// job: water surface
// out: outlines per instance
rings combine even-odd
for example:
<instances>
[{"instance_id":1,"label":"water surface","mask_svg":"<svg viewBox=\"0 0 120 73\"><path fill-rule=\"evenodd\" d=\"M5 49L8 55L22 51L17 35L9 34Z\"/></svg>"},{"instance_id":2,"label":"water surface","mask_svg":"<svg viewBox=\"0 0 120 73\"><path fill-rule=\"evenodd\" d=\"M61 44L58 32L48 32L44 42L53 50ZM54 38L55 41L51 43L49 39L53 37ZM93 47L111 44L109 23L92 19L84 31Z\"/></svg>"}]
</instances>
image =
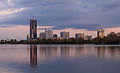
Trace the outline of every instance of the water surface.
<instances>
[{"instance_id":1,"label":"water surface","mask_svg":"<svg viewBox=\"0 0 120 73\"><path fill-rule=\"evenodd\" d=\"M120 73L120 45L82 45L0 45L0 73Z\"/></svg>"}]
</instances>

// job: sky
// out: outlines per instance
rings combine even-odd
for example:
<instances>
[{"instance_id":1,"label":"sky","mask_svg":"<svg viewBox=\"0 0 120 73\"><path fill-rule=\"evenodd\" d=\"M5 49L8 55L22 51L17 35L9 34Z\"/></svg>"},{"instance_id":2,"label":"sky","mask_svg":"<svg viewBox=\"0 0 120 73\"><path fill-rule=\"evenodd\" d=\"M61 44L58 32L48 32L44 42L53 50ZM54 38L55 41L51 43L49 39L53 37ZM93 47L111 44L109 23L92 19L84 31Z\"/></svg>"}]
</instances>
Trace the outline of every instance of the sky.
<instances>
[{"instance_id":1,"label":"sky","mask_svg":"<svg viewBox=\"0 0 120 73\"><path fill-rule=\"evenodd\" d=\"M120 24L120 0L0 0L0 39L11 38L22 39L26 39L26 35L29 33L29 29L30 19L34 19L33 18L38 20L38 28L42 28L50 26L55 31L53 32L59 34L59 31L69 31L71 35L71 36L75 36L73 34L77 32L83 32L90 35L96 36L96 30L99 28L103 28L107 31L104 33L108 34L107 33L112 31L119 32ZM41 32L43 32L43 30L39 29L38 32L39 30L38 34Z\"/></svg>"}]
</instances>

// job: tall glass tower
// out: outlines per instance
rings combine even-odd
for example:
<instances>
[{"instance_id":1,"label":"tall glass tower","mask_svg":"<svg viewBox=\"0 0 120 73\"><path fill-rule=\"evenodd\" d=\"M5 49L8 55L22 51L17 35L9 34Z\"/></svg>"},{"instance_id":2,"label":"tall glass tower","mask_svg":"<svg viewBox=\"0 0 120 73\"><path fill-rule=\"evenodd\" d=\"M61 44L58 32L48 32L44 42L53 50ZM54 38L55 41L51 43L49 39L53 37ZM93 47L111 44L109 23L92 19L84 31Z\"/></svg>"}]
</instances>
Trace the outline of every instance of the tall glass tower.
<instances>
[{"instance_id":1,"label":"tall glass tower","mask_svg":"<svg viewBox=\"0 0 120 73\"><path fill-rule=\"evenodd\" d=\"M97 37L103 38L104 36L104 30L101 28L97 30Z\"/></svg>"},{"instance_id":2,"label":"tall glass tower","mask_svg":"<svg viewBox=\"0 0 120 73\"><path fill-rule=\"evenodd\" d=\"M37 39L37 20L35 19L31 19L30 22L30 39L35 40L33 39Z\"/></svg>"}]
</instances>

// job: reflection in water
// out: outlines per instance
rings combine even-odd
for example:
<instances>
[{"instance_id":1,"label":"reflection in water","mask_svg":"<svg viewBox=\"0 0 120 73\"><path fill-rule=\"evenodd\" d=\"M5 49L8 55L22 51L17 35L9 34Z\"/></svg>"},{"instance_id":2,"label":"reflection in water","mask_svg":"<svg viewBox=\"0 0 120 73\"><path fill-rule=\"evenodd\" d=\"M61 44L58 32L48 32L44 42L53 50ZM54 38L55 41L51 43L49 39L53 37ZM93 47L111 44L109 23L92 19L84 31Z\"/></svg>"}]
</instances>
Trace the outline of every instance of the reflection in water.
<instances>
[{"instance_id":1,"label":"reflection in water","mask_svg":"<svg viewBox=\"0 0 120 73\"><path fill-rule=\"evenodd\" d=\"M37 45L30 45L30 62L31 68L36 68L37 66Z\"/></svg>"},{"instance_id":2,"label":"reflection in water","mask_svg":"<svg viewBox=\"0 0 120 73\"><path fill-rule=\"evenodd\" d=\"M98 55L99 60L100 59L104 58L105 54L105 47L97 47Z\"/></svg>"},{"instance_id":3,"label":"reflection in water","mask_svg":"<svg viewBox=\"0 0 120 73\"><path fill-rule=\"evenodd\" d=\"M38 53L39 59L41 62L41 63L46 61L50 61L50 60L52 61L56 59L57 58L62 58L60 57L64 58L63 57L66 59L71 59L76 57L80 57L83 58L91 56L91 57L95 57L95 56L99 58L99 59L110 58L113 56L120 59L120 49L118 47L114 47L113 49L113 47L105 46L95 46L93 45L92 47L87 45L82 46L78 45L71 45L73 46L69 45L39 45L38 47L39 51Z\"/></svg>"},{"instance_id":4,"label":"reflection in water","mask_svg":"<svg viewBox=\"0 0 120 73\"><path fill-rule=\"evenodd\" d=\"M37 57L38 56L38 61L38 62L43 63L53 62L54 61L58 59L63 59L63 58L67 60L73 59L77 57L78 58L83 58L92 57L96 57L100 59L113 58L113 57L117 59L120 59L120 47L104 46L99 46L91 45L93 46L87 45L81 45L83 46L79 45L30 45L30 50L29 47L27 47L28 49L26 50L30 51L30 62L31 68L36 68L37 66ZM39 55L37 55L37 52L39 53L38 54ZM40 51L38 51L37 50L38 47L38 50Z\"/></svg>"},{"instance_id":5,"label":"reflection in water","mask_svg":"<svg viewBox=\"0 0 120 73\"><path fill-rule=\"evenodd\" d=\"M111 45L0 45L0 73L62 73L101 73L120 73L120 45L115 45L117 46ZM29 64L30 62L30 66ZM29 49L26 49L27 48Z\"/></svg>"},{"instance_id":6,"label":"reflection in water","mask_svg":"<svg viewBox=\"0 0 120 73\"><path fill-rule=\"evenodd\" d=\"M68 46L61 46L61 56L65 57L70 55L70 47Z\"/></svg>"},{"instance_id":7,"label":"reflection in water","mask_svg":"<svg viewBox=\"0 0 120 73\"><path fill-rule=\"evenodd\" d=\"M103 46L99 47L100 46L96 47L98 52L98 58L113 58L120 59L120 47L116 46L105 46L107 47Z\"/></svg>"}]
</instances>

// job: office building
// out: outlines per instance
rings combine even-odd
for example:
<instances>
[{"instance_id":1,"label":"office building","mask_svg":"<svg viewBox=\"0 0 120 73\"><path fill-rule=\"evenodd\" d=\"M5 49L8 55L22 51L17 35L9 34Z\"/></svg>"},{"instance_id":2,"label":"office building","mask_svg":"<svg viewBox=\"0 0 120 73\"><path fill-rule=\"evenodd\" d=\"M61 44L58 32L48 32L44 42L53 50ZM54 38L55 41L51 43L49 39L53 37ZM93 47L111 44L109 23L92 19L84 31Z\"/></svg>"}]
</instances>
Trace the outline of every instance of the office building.
<instances>
[{"instance_id":1,"label":"office building","mask_svg":"<svg viewBox=\"0 0 120 73\"><path fill-rule=\"evenodd\" d=\"M31 40L36 39L37 39L37 20L35 19L31 19L30 22L30 39L33 39Z\"/></svg>"},{"instance_id":2,"label":"office building","mask_svg":"<svg viewBox=\"0 0 120 73\"><path fill-rule=\"evenodd\" d=\"M27 35L27 40L30 40L30 34Z\"/></svg>"},{"instance_id":3,"label":"office building","mask_svg":"<svg viewBox=\"0 0 120 73\"><path fill-rule=\"evenodd\" d=\"M53 31L51 30L47 30L46 28L45 32L46 36L46 39L50 39L53 38Z\"/></svg>"},{"instance_id":4,"label":"office building","mask_svg":"<svg viewBox=\"0 0 120 73\"><path fill-rule=\"evenodd\" d=\"M86 35L85 37L84 35L84 40L91 40L92 38L92 36L90 35Z\"/></svg>"},{"instance_id":5,"label":"office building","mask_svg":"<svg viewBox=\"0 0 120 73\"><path fill-rule=\"evenodd\" d=\"M45 32L41 32L39 35L40 40L41 39L45 39L46 37L46 33Z\"/></svg>"},{"instance_id":6,"label":"office building","mask_svg":"<svg viewBox=\"0 0 120 73\"><path fill-rule=\"evenodd\" d=\"M60 37L63 39L69 39L69 32L62 31L64 32L60 32Z\"/></svg>"},{"instance_id":7,"label":"office building","mask_svg":"<svg viewBox=\"0 0 120 73\"><path fill-rule=\"evenodd\" d=\"M76 39L83 38L84 38L84 33L76 33L75 36Z\"/></svg>"},{"instance_id":8,"label":"office building","mask_svg":"<svg viewBox=\"0 0 120 73\"><path fill-rule=\"evenodd\" d=\"M97 30L97 37L103 38L104 36L104 30L101 28Z\"/></svg>"}]
</instances>

